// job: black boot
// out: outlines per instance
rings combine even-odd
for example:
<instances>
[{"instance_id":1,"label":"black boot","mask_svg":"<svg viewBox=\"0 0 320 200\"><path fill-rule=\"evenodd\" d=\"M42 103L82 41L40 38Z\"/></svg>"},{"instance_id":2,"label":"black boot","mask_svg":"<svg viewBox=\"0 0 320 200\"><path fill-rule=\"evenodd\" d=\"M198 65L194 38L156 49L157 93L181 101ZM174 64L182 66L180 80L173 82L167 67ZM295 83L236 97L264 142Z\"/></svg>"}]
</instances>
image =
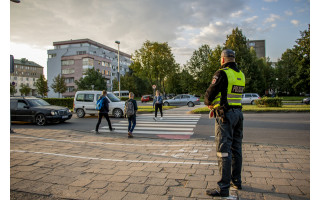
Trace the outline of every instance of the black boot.
<instances>
[{"instance_id":1,"label":"black boot","mask_svg":"<svg viewBox=\"0 0 320 200\"><path fill-rule=\"evenodd\" d=\"M206 189L206 194L210 196L217 197L228 197L229 195L229 191L223 192L220 191L220 192L216 189L208 189L207 191Z\"/></svg>"}]
</instances>

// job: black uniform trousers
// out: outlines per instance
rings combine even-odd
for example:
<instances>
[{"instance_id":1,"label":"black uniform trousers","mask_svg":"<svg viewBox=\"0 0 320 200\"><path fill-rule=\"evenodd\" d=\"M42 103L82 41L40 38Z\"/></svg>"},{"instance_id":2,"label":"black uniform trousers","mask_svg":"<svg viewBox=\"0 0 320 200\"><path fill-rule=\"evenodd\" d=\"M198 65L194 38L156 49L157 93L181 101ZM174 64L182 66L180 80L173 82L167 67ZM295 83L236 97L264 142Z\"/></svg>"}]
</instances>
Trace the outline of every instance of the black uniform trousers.
<instances>
[{"instance_id":1,"label":"black uniform trousers","mask_svg":"<svg viewBox=\"0 0 320 200\"><path fill-rule=\"evenodd\" d=\"M96 125L96 131L98 131L99 127L100 124L103 116L105 117L108 123L110 131L111 129L112 131L112 126L109 118L108 113L102 112L104 113L99 112L99 119Z\"/></svg>"},{"instance_id":2,"label":"black uniform trousers","mask_svg":"<svg viewBox=\"0 0 320 200\"><path fill-rule=\"evenodd\" d=\"M221 192L225 192L229 191L230 185L230 181L236 185L241 185L242 153L243 124L243 114L241 109L234 108L224 112L226 117L222 120L219 116L216 117L215 126L215 140L218 162L220 178L218 185Z\"/></svg>"}]
</instances>

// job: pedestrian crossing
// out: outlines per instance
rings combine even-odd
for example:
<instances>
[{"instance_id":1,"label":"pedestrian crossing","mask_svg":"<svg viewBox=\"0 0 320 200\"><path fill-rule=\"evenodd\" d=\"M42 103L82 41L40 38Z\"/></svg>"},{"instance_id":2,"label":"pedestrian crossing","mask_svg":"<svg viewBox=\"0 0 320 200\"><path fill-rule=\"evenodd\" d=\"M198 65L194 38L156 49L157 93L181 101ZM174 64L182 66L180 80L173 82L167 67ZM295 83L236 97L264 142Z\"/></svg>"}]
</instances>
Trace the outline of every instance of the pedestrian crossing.
<instances>
[{"instance_id":1,"label":"pedestrian crossing","mask_svg":"<svg viewBox=\"0 0 320 200\"><path fill-rule=\"evenodd\" d=\"M199 120L201 115L168 114L164 114L163 118L161 120L159 116L156 121L153 118L155 114L140 114L142 115L137 115L135 128L133 134L161 135L188 135L190 136L194 134L194 129ZM116 123L112 123L112 127L116 129L112 133L128 133L128 121L126 118ZM110 132L110 131L108 126L104 126L99 129L101 133L105 132L106 133Z\"/></svg>"}]
</instances>

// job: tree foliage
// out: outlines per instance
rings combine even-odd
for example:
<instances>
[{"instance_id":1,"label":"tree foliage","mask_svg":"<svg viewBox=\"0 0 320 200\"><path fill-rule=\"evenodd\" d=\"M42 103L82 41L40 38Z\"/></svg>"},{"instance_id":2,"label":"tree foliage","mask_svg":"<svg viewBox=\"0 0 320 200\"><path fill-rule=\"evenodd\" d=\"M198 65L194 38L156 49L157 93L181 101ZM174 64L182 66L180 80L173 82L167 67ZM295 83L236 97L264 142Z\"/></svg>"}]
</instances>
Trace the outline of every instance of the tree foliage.
<instances>
[{"instance_id":1,"label":"tree foliage","mask_svg":"<svg viewBox=\"0 0 320 200\"><path fill-rule=\"evenodd\" d=\"M47 81L44 76L45 75L40 75L40 78L38 79L37 80L35 84L35 85L37 89L38 94L42 96L42 97L46 96L49 90L48 83L47 85Z\"/></svg>"},{"instance_id":2,"label":"tree foliage","mask_svg":"<svg viewBox=\"0 0 320 200\"><path fill-rule=\"evenodd\" d=\"M54 91L54 92L59 94L59 98L60 96L60 94L66 92L67 90L67 88L64 77L59 74L58 76L54 77L53 81L53 85L52 83L51 87Z\"/></svg>"},{"instance_id":3,"label":"tree foliage","mask_svg":"<svg viewBox=\"0 0 320 200\"><path fill-rule=\"evenodd\" d=\"M142 46L139 50L136 50L133 56L133 62L130 67L133 72L139 77L142 78L144 77L147 81L147 83L150 87L155 84L160 91L165 92L164 81L172 74L176 72L178 66L175 62L175 60L170 48L166 42L165 43L151 42L147 40Z\"/></svg>"},{"instance_id":4,"label":"tree foliage","mask_svg":"<svg viewBox=\"0 0 320 200\"><path fill-rule=\"evenodd\" d=\"M24 84L21 84L21 88L19 90L21 94L21 95L28 96L30 94L31 90L31 89L28 85Z\"/></svg>"},{"instance_id":5,"label":"tree foliage","mask_svg":"<svg viewBox=\"0 0 320 200\"><path fill-rule=\"evenodd\" d=\"M92 85L94 86L93 89L96 90L107 90L107 85L106 80L102 75L99 70L97 70L93 68L89 69L86 70L85 77L81 77L79 80L75 80L75 84L77 85L79 91L80 90L92 90Z\"/></svg>"}]
</instances>

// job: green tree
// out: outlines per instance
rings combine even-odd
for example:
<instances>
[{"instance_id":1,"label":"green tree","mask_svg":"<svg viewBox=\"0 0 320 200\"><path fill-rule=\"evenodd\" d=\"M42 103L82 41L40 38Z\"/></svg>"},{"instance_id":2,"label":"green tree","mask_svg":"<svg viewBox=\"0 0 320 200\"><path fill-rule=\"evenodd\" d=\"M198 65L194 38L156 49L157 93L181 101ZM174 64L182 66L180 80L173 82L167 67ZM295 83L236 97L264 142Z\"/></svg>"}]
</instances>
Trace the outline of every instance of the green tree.
<instances>
[{"instance_id":1,"label":"green tree","mask_svg":"<svg viewBox=\"0 0 320 200\"><path fill-rule=\"evenodd\" d=\"M159 90L164 92L164 82L171 74L176 72L178 66L175 62L174 57L171 51L171 49L168 45L168 43L162 43L146 41L139 50L136 50L133 56L133 62L130 67L134 71L135 75L141 78L145 77L150 87L155 84Z\"/></svg>"},{"instance_id":2,"label":"green tree","mask_svg":"<svg viewBox=\"0 0 320 200\"><path fill-rule=\"evenodd\" d=\"M58 76L54 77L53 81L53 85L52 83L51 87L53 90L54 88L54 92L59 94L59 98L60 98L60 94L66 92L67 90L67 88L64 77L59 74Z\"/></svg>"},{"instance_id":3,"label":"green tree","mask_svg":"<svg viewBox=\"0 0 320 200\"><path fill-rule=\"evenodd\" d=\"M195 50L192 55L190 59L185 66L185 67L188 71L195 81L194 83L195 85L194 90L193 92L197 94L202 96L203 95L210 84L212 80L212 77L216 70L218 70L220 64L218 64L220 56L216 57L217 53L220 52L220 55L222 50L221 46L217 46L217 48L213 51L207 44L200 46L199 49Z\"/></svg>"},{"instance_id":4,"label":"green tree","mask_svg":"<svg viewBox=\"0 0 320 200\"><path fill-rule=\"evenodd\" d=\"M106 90L107 86L106 80L102 75L99 70L97 70L93 68L86 70L85 77L83 78L82 76L79 80L75 80L75 84L77 85L79 91L80 90L92 90L92 85L94 86L93 90Z\"/></svg>"},{"instance_id":5,"label":"green tree","mask_svg":"<svg viewBox=\"0 0 320 200\"><path fill-rule=\"evenodd\" d=\"M47 92L48 94L49 88L47 82L47 81L44 76L45 75L40 75L40 78L38 79L37 80L35 84L35 85L37 89L38 95L39 93L42 97L46 96Z\"/></svg>"},{"instance_id":6,"label":"green tree","mask_svg":"<svg viewBox=\"0 0 320 200\"><path fill-rule=\"evenodd\" d=\"M28 96L31 91L31 89L28 85L24 84L21 84L21 88L19 90L22 96Z\"/></svg>"},{"instance_id":7,"label":"green tree","mask_svg":"<svg viewBox=\"0 0 320 200\"><path fill-rule=\"evenodd\" d=\"M17 91L15 88L15 85L12 85L10 82L10 95L15 96L13 95L18 92Z\"/></svg>"}]
</instances>

